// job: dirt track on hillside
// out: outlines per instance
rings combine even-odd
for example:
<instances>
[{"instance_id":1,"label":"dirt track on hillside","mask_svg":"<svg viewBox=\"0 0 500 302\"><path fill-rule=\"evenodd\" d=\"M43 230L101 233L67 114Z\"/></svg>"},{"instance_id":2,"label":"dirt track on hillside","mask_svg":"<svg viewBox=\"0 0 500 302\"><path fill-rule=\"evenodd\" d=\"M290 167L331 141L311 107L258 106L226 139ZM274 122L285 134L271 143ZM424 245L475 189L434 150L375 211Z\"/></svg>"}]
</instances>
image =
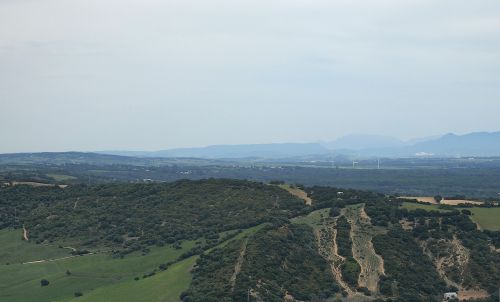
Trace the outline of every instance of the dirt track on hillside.
<instances>
[{"instance_id":1,"label":"dirt track on hillside","mask_svg":"<svg viewBox=\"0 0 500 302\"><path fill-rule=\"evenodd\" d=\"M290 193L291 194L303 200L304 200L305 204L310 206L311 204L312 206L313 201L307 194L306 192L302 190L297 188L293 188L287 185L281 185L280 187L284 189Z\"/></svg>"},{"instance_id":2,"label":"dirt track on hillside","mask_svg":"<svg viewBox=\"0 0 500 302\"><path fill-rule=\"evenodd\" d=\"M351 296L354 295L354 291L348 286L342 278L341 266L345 259L345 258L338 254L338 248L336 243L336 239L337 231L335 228L334 221L332 223L321 229L315 229L314 232L317 241L318 249L319 254L329 263L332 274L335 280L339 286Z\"/></svg>"},{"instance_id":3,"label":"dirt track on hillside","mask_svg":"<svg viewBox=\"0 0 500 302\"><path fill-rule=\"evenodd\" d=\"M243 243L237 260L235 264L234 271L233 275L232 275L230 280L231 286L231 292L235 291L234 290L238 274L240 273L246 252L246 248L248 243L248 238L246 238Z\"/></svg>"},{"instance_id":4,"label":"dirt track on hillside","mask_svg":"<svg viewBox=\"0 0 500 302\"><path fill-rule=\"evenodd\" d=\"M361 268L361 272L358 279L358 286L368 288L373 293L379 293L379 288L378 287L380 276L384 275L384 266L382 257L375 252L372 241L374 230L371 223L371 220L364 210L364 207L352 207L346 209L345 215L351 225L351 230L352 250L354 259L358 262Z\"/></svg>"},{"instance_id":5,"label":"dirt track on hillside","mask_svg":"<svg viewBox=\"0 0 500 302\"><path fill-rule=\"evenodd\" d=\"M23 238L25 241L29 241L28 232L28 231L23 224Z\"/></svg>"}]
</instances>

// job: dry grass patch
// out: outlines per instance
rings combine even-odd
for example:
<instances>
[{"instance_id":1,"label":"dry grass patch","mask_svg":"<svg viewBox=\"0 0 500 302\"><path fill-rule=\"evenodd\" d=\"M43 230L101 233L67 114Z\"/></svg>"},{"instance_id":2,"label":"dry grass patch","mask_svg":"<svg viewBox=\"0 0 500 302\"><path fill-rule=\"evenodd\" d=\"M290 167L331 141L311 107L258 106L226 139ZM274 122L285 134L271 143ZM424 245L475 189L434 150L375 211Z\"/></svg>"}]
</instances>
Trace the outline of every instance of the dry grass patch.
<instances>
[{"instance_id":1,"label":"dry grass patch","mask_svg":"<svg viewBox=\"0 0 500 302\"><path fill-rule=\"evenodd\" d=\"M434 197L420 197L406 196L402 196L401 199L413 200L417 200L419 202L425 203L438 204L435 199Z\"/></svg>"},{"instance_id":2,"label":"dry grass patch","mask_svg":"<svg viewBox=\"0 0 500 302\"><path fill-rule=\"evenodd\" d=\"M459 300L462 301L474 300L481 299L485 299L489 297L490 297L487 291L483 290L460 290L458 293Z\"/></svg>"}]
</instances>

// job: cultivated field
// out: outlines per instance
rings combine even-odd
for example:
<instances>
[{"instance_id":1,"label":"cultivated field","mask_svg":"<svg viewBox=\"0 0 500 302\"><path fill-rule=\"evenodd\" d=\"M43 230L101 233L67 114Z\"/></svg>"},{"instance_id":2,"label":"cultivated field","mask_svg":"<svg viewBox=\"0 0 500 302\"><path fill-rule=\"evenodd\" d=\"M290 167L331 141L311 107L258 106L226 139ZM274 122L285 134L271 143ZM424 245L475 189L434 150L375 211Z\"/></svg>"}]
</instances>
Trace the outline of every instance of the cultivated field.
<instances>
[{"instance_id":1,"label":"cultivated field","mask_svg":"<svg viewBox=\"0 0 500 302\"><path fill-rule=\"evenodd\" d=\"M466 200L456 200L446 199L441 201L441 204L450 205L454 205L465 204L480 205L484 203L480 201Z\"/></svg>"},{"instance_id":2,"label":"cultivated field","mask_svg":"<svg viewBox=\"0 0 500 302\"><path fill-rule=\"evenodd\" d=\"M440 203L436 202L436 201L434 197L419 197L407 196L403 196L399 198L410 200L417 200L418 202L434 204L454 205L465 204L479 205L484 203L482 201L478 201L461 199L444 199L439 202Z\"/></svg>"},{"instance_id":3,"label":"cultivated field","mask_svg":"<svg viewBox=\"0 0 500 302\"><path fill-rule=\"evenodd\" d=\"M423 197L405 196L399 197L403 199L413 200L417 200L419 202L425 203L438 204L435 199L434 197Z\"/></svg>"},{"instance_id":4,"label":"cultivated field","mask_svg":"<svg viewBox=\"0 0 500 302\"><path fill-rule=\"evenodd\" d=\"M65 181L78 179L75 177L70 175L60 174L48 173L47 176L52 178L56 181Z\"/></svg>"},{"instance_id":5,"label":"cultivated field","mask_svg":"<svg viewBox=\"0 0 500 302\"><path fill-rule=\"evenodd\" d=\"M469 208L473 214L471 219L478 224L482 229L493 230L500 230L500 207L493 208Z\"/></svg>"},{"instance_id":6,"label":"cultivated field","mask_svg":"<svg viewBox=\"0 0 500 302\"><path fill-rule=\"evenodd\" d=\"M447 210L438 208L438 205L431 205L418 203L410 202L404 202L402 206L402 207L407 209L410 210L422 209L428 211L449 211Z\"/></svg>"},{"instance_id":7,"label":"cultivated field","mask_svg":"<svg viewBox=\"0 0 500 302\"><path fill-rule=\"evenodd\" d=\"M478 224L480 228L490 230L500 230L500 207L488 208L477 207L467 208L462 208L458 207L455 209L459 210L466 209L472 211L472 220ZM447 210L438 208L438 205L430 205L414 203L406 202L401 206L409 210L422 209L429 211L449 211Z\"/></svg>"}]
</instances>

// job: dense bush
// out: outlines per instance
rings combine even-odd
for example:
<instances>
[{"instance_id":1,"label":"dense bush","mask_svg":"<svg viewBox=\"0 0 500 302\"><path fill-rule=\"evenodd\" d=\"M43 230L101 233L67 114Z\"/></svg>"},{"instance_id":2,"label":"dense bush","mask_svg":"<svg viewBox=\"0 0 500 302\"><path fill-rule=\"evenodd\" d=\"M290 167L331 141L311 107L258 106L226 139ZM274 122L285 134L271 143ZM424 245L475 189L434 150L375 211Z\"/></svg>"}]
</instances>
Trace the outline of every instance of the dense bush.
<instances>
[{"instance_id":1,"label":"dense bush","mask_svg":"<svg viewBox=\"0 0 500 302\"><path fill-rule=\"evenodd\" d=\"M251 227L263 223L291 217L305 209L304 202L278 187L254 182L234 180L181 181L164 184L119 184L92 186L72 186L65 189L52 187L44 188L34 188L25 186L0 188L0 228L26 226L30 233L30 239L37 242L51 241L80 240L81 244L92 247L103 245L111 246L119 253L124 253L141 250L147 252L146 246L178 243L185 240L203 237L216 241L220 232ZM74 253L82 254L86 252L82 250Z\"/></svg>"},{"instance_id":2,"label":"dense bush","mask_svg":"<svg viewBox=\"0 0 500 302\"><path fill-rule=\"evenodd\" d=\"M339 290L333 279L327 263L318 253L315 239L310 226L288 224L277 228L273 227L265 228L249 238L246 244L246 252L238 275L232 288L231 277L234 272L236 262L243 247L244 240L235 241L220 249L216 249L200 258L193 273L193 281L188 292L184 293L182 298L189 302L247 301L249 288L253 293L250 301L255 301L254 295L265 301L283 301L286 292L299 300L310 301L317 298L321 299L329 297Z\"/></svg>"},{"instance_id":3,"label":"dense bush","mask_svg":"<svg viewBox=\"0 0 500 302\"><path fill-rule=\"evenodd\" d=\"M343 215L337 219L336 229L337 227L337 241L338 251L339 255L345 257L345 260L341 267L342 275L343 280L347 282L352 288L356 288L358 285L358 278L361 271L361 268L358 262L353 258L352 247L352 241L350 235L351 227L349 223L345 217Z\"/></svg>"},{"instance_id":4,"label":"dense bush","mask_svg":"<svg viewBox=\"0 0 500 302\"><path fill-rule=\"evenodd\" d=\"M373 242L377 254L381 255L384 260L385 271L386 275L380 279L380 289L383 294L387 296L396 296L398 301L441 301L442 295L446 289L446 285L437 272L433 264L427 256L423 254L422 250L415 241L411 234L399 228L393 228L387 234L374 237Z\"/></svg>"}]
</instances>

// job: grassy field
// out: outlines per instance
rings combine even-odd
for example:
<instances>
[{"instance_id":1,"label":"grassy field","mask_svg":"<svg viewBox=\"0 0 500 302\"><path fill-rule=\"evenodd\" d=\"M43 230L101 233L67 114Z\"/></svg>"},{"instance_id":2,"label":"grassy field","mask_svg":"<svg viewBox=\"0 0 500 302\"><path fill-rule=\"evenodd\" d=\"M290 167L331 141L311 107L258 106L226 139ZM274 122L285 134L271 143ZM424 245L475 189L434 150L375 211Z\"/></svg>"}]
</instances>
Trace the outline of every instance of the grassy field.
<instances>
[{"instance_id":1,"label":"grassy field","mask_svg":"<svg viewBox=\"0 0 500 302\"><path fill-rule=\"evenodd\" d=\"M74 292L80 292L84 294L76 301L137 301L152 302L163 301L167 302L179 300L180 293L188 288L191 280L190 269L196 261L197 257L191 257L173 265L166 270L144 280L142 276L152 271L161 264L178 258L181 254L195 246L195 241L184 242L181 249L177 250L169 246L161 247L151 247L151 252L143 256L139 253L131 254L122 259L114 258L110 255L105 253L61 259L70 256L69 250L47 245L39 245L21 240L22 230L0 230L0 258L2 262L0 266L0 301L18 302L61 301L70 301L75 299ZM243 231L231 239L218 246L226 245L230 240L239 239L254 233L265 225L264 224ZM39 263L21 264L44 259L58 260ZM41 287L40 279L46 279L50 282L49 286ZM138 281L133 279L140 276Z\"/></svg>"},{"instance_id":2,"label":"grassy field","mask_svg":"<svg viewBox=\"0 0 500 302\"><path fill-rule=\"evenodd\" d=\"M20 229L16 230L8 229L0 230L0 265L11 264L18 264L24 262L33 261L43 259L48 259L64 257L70 255L70 250L58 248L57 246L43 245L38 245L32 242L27 242L22 240L23 231Z\"/></svg>"},{"instance_id":3,"label":"grassy field","mask_svg":"<svg viewBox=\"0 0 500 302\"><path fill-rule=\"evenodd\" d=\"M47 176L52 178L56 181L62 181L78 179L75 177L70 175L58 174L52 174L48 173L50 174L46 174Z\"/></svg>"},{"instance_id":4,"label":"grassy field","mask_svg":"<svg viewBox=\"0 0 500 302\"><path fill-rule=\"evenodd\" d=\"M319 228L323 227L323 219L329 217L329 213L330 209L326 208L327 209L322 209L314 211L305 216L296 217L290 220L294 223L299 224L307 224L314 228Z\"/></svg>"},{"instance_id":5,"label":"grassy field","mask_svg":"<svg viewBox=\"0 0 500 302\"><path fill-rule=\"evenodd\" d=\"M131 254L122 259L118 259L106 254L96 254L40 263L24 264L19 263L33 260L50 259L67 256L68 250L45 246L37 246L31 243L21 241L18 235L19 231L2 231L2 243L12 247L17 246L19 253L16 257L8 256L16 261L9 265L4 264L0 265L0 301L14 302L19 301L27 302L32 301L52 301L68 299L74 296L75 291L85 293L100 287L133 280L135 276L140 277L158 267L158 265L175 259L184 252L194 246L194 242L185 242L180 250L169 247L152 247L150 253L144 256L138 253ZM40 286L40 279L47 279L51 285L44 287ZM0 249L1 254L11 255L13 253L4 250L4 244ZM70 271L72 275L67 275L65 271ZM66 254L59 254L60 250ZM15 233L16 235L4 233Z\"/></svg>"},{"instance_id":6,"label":"grassy field","mask_svg":"<svg viewBox=\"0 0 500 302\"><path fill-rule=\"evenodd\" d=\"M467 208L473 213L472 220L480 225L482 229L495 230L500 230L500 207L494 208Z\"/></svg>"},{"instance_id":7,"label":"grassy field","mask_svg":"<svg viewBox=\"0 0 500 302\"><path fill-rule=\"evenodd\" d=\"M108 286L101 287L81 297L68 300L60 300L60 302L72 301L113 302L131 301L152 302L180 302L179 296L182 292L188 289L191 281L191 276L190 271L199 256L193 256L171 266L168 270L159 273L152 277L136 281L130 280ZM244 230L234 237L220 244L216 247L221 247L229 243L230 241L240 239L254 233L266 225L264 224Z\"/></svg>"},{"instance_id":8,"label":"grassy field","mask_svg":"<svg viewBox=\"0 0 500 302\"><path fill-rule=\"evenodd\" d=\"M500 207L492 208L483 208L479 207L467 208L461 208L457 207L458 210L466 209L472 211L472 220L478 224L482 229L493 230L500 230ZM404 202L402 206L403 207L409 210L422 209L429 211L446 211L448 210L439 209L437 205L432 205L420 204L416 203Z\"/></svg>"},{"instance_id":9,"label":"grassy field","mask_svg":"<svg viewBox=\"0 0 500 302\"><path fill-rule=\"evenodd\" d=\"M71 301L108 302L138 301L159 302L180 302L179 295L188 288L191 280L190 270L196 261L197 257L196 255L173 265L167 270L149 278L137 280L131 280L108 286L101 287L95 290L85 294L81 297L77 298L58 300L61 302Z\"/></svg>"},{"instance_id":10,"label":"grassy field","mask_svg":"<svg viewBox=\"0 0 500 302\"><path fill-rule=\"evenodd\" d=\"M407 202L403 202L403 203L402 207L407 209L410 210L422 209L428 211L439 211L444 212L449 210L447 210L438 208L438 205L430 205L418 203Z\"/></svg>"}]
</instances>

